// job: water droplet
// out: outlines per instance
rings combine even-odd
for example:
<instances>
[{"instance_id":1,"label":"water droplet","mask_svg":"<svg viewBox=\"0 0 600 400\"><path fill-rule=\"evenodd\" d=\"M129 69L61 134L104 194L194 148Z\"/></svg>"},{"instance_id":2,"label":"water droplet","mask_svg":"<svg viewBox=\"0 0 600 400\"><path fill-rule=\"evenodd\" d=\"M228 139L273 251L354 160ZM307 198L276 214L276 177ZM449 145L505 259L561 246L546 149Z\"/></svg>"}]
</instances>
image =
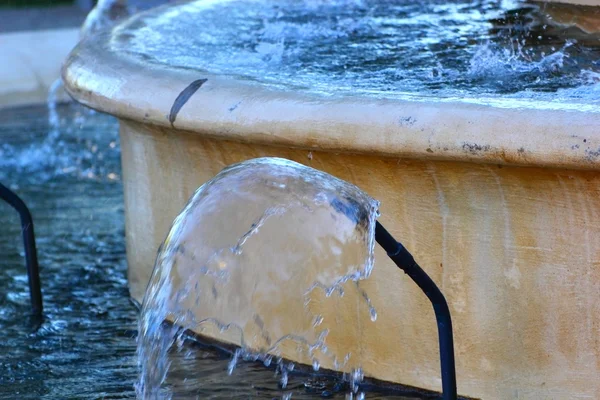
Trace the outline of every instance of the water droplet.
<instances>
[{"instance_id":1,"label":"water droplet","mask_svg":"<svg viewBox=\"0 0 600 400\"><path fill-rule=\"evenodd\" d=\"M267 367L269 367L270 366L272 361L272 357L270 356L266 356L263 362L263 364Z\"/></svg>"},{"instance_id":2,"label":"water droplet","mask_svg":"<svg viewBox=\"0 0 600 400\"><path fill-rule=\"evenodd\" d=\"M315 318L314 324L313 322L313 327L317 327L317 326L321 325L324 319L323 316L319 315Z\"/></svg>"},{"instance_id":3,"label":"water droplet","mask_svg":"<svg viewBox=\"0 0 600 400\"><path fill-rule=\"evenodd\" d=\"M375 322L376 321L378 316L376 311L375 308L371 307L370 310L371 321Z\"/></svg>"},{"instance_id":4,"label":"water droplet","mask_svg":"<svg viewBox=\"0 0 600 400\"><path fill-rule=\"evenodd\" d=\"M312 366L314 371L318 371L320 368L320 364L317 359L313 360Z\"/></svg>"}]
</instances>

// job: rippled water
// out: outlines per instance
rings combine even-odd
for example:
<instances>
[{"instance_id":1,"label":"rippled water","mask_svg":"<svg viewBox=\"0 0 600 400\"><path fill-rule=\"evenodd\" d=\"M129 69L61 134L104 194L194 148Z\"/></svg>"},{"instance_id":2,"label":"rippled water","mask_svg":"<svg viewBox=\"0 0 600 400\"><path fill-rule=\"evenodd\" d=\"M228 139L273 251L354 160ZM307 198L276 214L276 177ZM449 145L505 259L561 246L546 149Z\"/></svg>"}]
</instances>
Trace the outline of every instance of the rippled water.
<instances>
[{"instance_id":1,"label":"rippled water","mask_svg":"<svg viewBox=\"0 0 600 400\"><path fill-rule=\"evenodd\" d=\"M27 317L29 304L27 281L23 257L18 216L7 205L0 203L0 317L0 399L118 399L135 398L134 384L138 378L136 354L137 309L129 299L126 277L122 188L121 184L117 124L113 118L71 106L58 108L61 124L51 135L46 108L33 108L0 111L0 181L14 189L30 206L35 221L46 317L40 329L35 332ZM351 389L337 377L316 376L302 371L289 375L287 388L281 389L280 375L258 363L240 361L232 374L227 374L232 355L209 347L187 345L171 351L171 369L165 385L166 393L176 399L287 399L350 398ZM373 387L363 387L367 399L404 399L402 394Z\"/></svg>"},{"instance_id":2,"label":"rippled water","mask_svg":"<svg viewBox=\"0 0 600 400\"><path fill-rule=\"evenodd\" d=\"M4 203L0 203L0 266L0 331L4 334L0 344L0 396L7 399L22 398L96 398L103 394L124 397L133 395L131 381L136 374L134 347L136 309L129 301L126 287L122 189L119 179L119 153L116 141L116 122L107 116L91 115L84 119L80 108L71 109L62 126L64 135L49 137L46 110L42 108L0 111L0 180L19 194L28 204L34 217L45 304L46 320L37 332L32 332L27 320L29 302L26 275L20 239L20 226L17 214Z\"/></svg>"},{"instance_id":3,"label":"rippled water","mask_svg":"<svg viewBox=\"0 0 600 400\"><path fill-rule=\"evenodd\" d=\"M198 0L147 14L117 30L121 39L112 43L121 51L141 57L146 61L233 75L278 86L313 91L328 95L346 93L392 97L406 94L459 98L484 96L566 102L598 102L600 75L600 34L586 34L576 27L557 23L556 7L506 0L413 1L409 0L291 0L273 1L239 0L218 1Z\"/></svg>"}]
</instances>

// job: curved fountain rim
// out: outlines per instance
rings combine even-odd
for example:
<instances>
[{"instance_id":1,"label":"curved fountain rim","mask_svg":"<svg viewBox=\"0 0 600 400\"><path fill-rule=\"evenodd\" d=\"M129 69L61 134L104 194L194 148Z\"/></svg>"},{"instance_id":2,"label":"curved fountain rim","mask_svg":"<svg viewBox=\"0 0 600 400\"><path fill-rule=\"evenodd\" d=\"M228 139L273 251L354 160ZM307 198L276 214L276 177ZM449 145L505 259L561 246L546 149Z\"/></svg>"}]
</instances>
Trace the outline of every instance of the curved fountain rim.
<instances>
[{"instance_id":1,"label":"curved fountain rim","mask_svg":"<svg viewBox=\"0 0 600 400\"><path fill-rule=\"evenodd\" d=\"M446 99L422 96L383 99L361 95L344 95L328 96L274 87L257 81L155 63L115 51L111 44L117 30L136 22L145 12L129 19L109 32L85 39L71 52L63 67L62 74L66 89L75 100L92 108L127 120L229 140L337 152L365 153L405 158L475 162L509 165L586 169L598 169L600 165L600 114L587 107L583 110L574 105L571 109L525 100L510 99L510 104L499 99ZM174 121L169 116L175 99L193 82L201 79L207 80L179 110Z\"/></svg>"}]
</instances>

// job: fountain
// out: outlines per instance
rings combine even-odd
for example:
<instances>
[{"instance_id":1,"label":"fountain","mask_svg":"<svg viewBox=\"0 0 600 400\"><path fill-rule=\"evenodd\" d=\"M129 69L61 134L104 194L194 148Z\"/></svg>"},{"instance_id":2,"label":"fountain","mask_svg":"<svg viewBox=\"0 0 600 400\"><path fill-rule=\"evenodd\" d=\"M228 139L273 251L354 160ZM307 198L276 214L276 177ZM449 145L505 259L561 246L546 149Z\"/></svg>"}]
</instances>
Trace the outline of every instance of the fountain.
<instances>
[{"instance_id":1,"label":"fountain","mask_svg":"<svg viewBox=\"0 0 600 400\"><path fill-rule=\"evenodd\" d=\"M595 221L600 212L600 158L597 37L572 26L544 25L543 5L501 5L494 1L420 4L402 1L263 2L236 0L181 2L136 15L101 35L84 39L67 60L62 74L68 91L79 102L120 118L130 292L141 304L157 253L173 221L196 189L228 165L265 155L285 158L322 170L357 186L381 202L381 221L405 244L445 293L454 319L459 393L478 398L600 397L599 304L595 301L599 290L600 230ZM433 390L440 387L436 328L429 303L378 250L373 272L359 284L378 314L375 323L359 291L344 294L358 306L338 309L335 302L323 302L323 312L352 323L353 337L327 341L329 350L359 346L362 373L370 378ZM322 368L344 371L332 358L316 355ZM289 348L280 355L291 362L312 363ZM289 315L284 309L272 311L272 317ZM209 334L228 342L218 329Z\"/></svg>"}]
</instances>

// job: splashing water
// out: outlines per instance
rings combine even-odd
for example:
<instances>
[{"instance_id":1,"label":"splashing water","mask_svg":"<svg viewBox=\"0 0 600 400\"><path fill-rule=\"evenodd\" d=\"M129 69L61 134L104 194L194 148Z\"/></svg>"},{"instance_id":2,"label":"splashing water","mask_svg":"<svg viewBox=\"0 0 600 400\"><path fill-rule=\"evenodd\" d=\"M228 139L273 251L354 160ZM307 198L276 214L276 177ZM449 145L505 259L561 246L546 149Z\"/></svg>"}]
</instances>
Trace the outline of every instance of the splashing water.
<instances>
[{"instance_id":1,"label":"splashing water","mask_svg":"<svg viewBox=\"0 0 600 400\"><path fill-rule=\"evenodd\" d=\"M14 174L18 174L20 182L31 184L45 184L61 177L74 177L98 181L115 182L120 180L120 148L117 123L113 118L107 119L111 122L99 125L98 120L104 120L100 114L73 103L62 105L51 103L56 108L53 115L49 115L43 126L33 127L37 132L35 140L21 141L12 141L4 140L0 145L0 180L11 181ZM23 115L17 114L14 118L29 118L25 110ZM22 133L26 138L31 132L26 131Z\"/></svg>"},{"instance_id":2,"label":"splashing water","mask_svg":"<svg viewBox=\"0 0 600 400\"><path fill-rule=\"evenodd\" d=\"M94 8L90 11L83 24L80 30L80 37L84 38L88 36L94 35L101 31L109 28L119 21L130 15L130 11L127 0L99 0Z\"/></svg>"},{"instance_id":3,"label":"splashing water","mask_svg":"<svg viewBox=\"0 0 600 400\"><path fill-rule=\"evenodd\" d=\"M102 161L106 156L120 153L116 124L111 132L95 132L94 137L84 137L79 133L87 124L87 119L95 114L95 110L73 103L69 104L67 113L61 116L59 94L64 89L62 79L58 78L50 86L46 102L48 114L48 131L42 143L34 143L24 148L6 144L0 145L0 169L16 169L21 173L30 175L30 179L38 182L45 182L61 175L75 175L86 178L115 181L119 179L119 172L113 168L107 169ZM87 16L80 33L81 38L95 34L104 29L108 29L118 21L128 15L126 0L100 0L96 6ZM4 175L0 171L0 179ZM108 141L108 147L103 146Z\"/></svg>"},{"instance_id":4,"label":"splashing water","mask_svg":"<svg viewBox=\"0 0 600 400\"><path fill-rule=\"evenodd\" d=\"M528 98L557 103L556 107L583 102L598 104L596 84L587 79L588 74L600 72L600 34L586 34L574 27L567 28L555 22L547 7L508 0L459 1L434 0L423 2L404 0L289 0L274 2L250 0L225 0L221 1L191 1L158 11L144 14L117 28L111 45L117 51L139 58L145 63L165 64L175 68L191 68L257 81L269 86L314 92L324 95L360 95L380 97L400 97L423 96L457 100L466 97L473 101L483 96L507 100Z\"/></svg>"},{"instance_id":5,"label":"splashing water","mask_svg":"<svg viewBox=\"0 0 600 400\"><path fill-rule=\"evenodd\" d=\"M319 303L330 301L341 304L344 300L338 293L353 290L365 300L364 307L372 316L374 308L366 293L358 287L358 281L368 278L373 267L374 229L379 204L354 186L326 174L287 160L270 158L252 160L229 167L199 189L175 221L159 253L151 280L147 288L139 324L138 355L141 371L137 392L143 398L169 396L163 384L169 369L168 353L187 329L238 347L228 368L232 373L239 359L261 361L266 365L277 363L283 387L287 382L287 372L294 368L283 361L283 354L295 353L298 359L318 370L323 359L348 372L353 381L362 376L352 363L349 353L337 354L326 345L327 337L339 331L357 329L351 326L339 326L332 316L321 313Z\"/></svg>"}]
</instances>

